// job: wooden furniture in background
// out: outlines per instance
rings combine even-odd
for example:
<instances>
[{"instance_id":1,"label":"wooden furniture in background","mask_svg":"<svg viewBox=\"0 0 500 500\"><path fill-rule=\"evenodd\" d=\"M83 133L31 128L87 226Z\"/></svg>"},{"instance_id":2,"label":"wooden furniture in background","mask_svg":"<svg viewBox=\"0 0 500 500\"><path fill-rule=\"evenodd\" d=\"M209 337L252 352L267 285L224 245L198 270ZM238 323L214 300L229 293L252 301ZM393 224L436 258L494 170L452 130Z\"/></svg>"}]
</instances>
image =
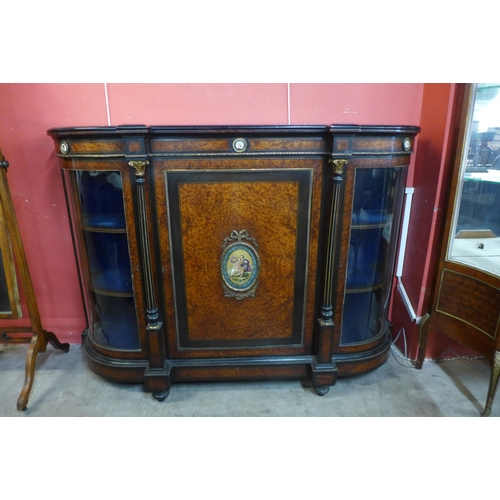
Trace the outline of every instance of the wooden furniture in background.
<instances>
[{"instance_id":1,"label":"wooden furniture in background","mask_svg":"<svg viewBox=\"0 0 500 500\"><path fill-rule=\"evenodd\" d=\"M82 345L92 371L115 382L140 383L160 401L167 397L172 381L247 380L274 378L307 378L318 394L325 394L339 376L355 375L377 368L386 361L392 339L387 315L406 174L418 128L401 126L241 126L160 127L130 126L50 129L65 181L88 322Z\"/></svg>"},{"instance_id":2,"label":"wooden furniture in background","mask_svg":"<svg viewBox=\"0 0 500 500\"><path fill-rule=\"evenodd\" d=\"M7 177L7 171L8 163L3 156L0 149L0 223L2 246L2 256L7 275L11 275L7 282L8 296L14 299L14 304L11 309L13 314L3 316L18 319L22 316L17 293L17 280L15 280L15 267L17 266L20 281L26 301L30 322L30 327L18 327L0 328L0 332L4 335L0 343L23 342L30 340L30 343L26 359L25 378L24 384L17 402L17 409L23 411L27 409L27 405L34 378L36 359L39 352L45 352L48 342L55 348L68 352L69 344L62 344L53 333L43 330L33 287L15 213ZM9 334L17 334L19 333L28 333L32 335L10 337Z\"/></svg>"},{"instance_id":3,"label":"wooden furniture in background","mask_svg":"<svg viewBox=\"0 0 500 500\"><path fill-rule=\"evenodd\" d=\"M486 357L492 366L490 381L483 417L490 414L500 374L500 173L496 167L500 153L500 84L469 84L461 86L458 137L440 256L432 292L433 296L431 309L421 322L419 351L416 367L420 369L424 362L429 335L434 331L439 331L456 341Z\"/></svg>"}]
</instances>

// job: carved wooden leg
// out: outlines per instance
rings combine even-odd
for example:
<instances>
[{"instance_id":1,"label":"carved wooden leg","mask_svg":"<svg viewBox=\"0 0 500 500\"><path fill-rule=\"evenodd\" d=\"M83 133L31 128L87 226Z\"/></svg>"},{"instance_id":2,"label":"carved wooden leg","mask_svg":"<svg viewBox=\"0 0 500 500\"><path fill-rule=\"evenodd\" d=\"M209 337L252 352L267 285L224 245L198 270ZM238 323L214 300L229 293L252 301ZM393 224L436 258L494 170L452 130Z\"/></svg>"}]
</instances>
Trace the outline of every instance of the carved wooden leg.
<instances>
[{"instance_id":1,"label":"carved wooden leg","mask_svg":"<svg viewBox=\"0 0 500 500\"><path fill-rule=\"evenodd\" d=\"M429 323L430 315L426 314L422 319L420 323L419 332L419 345L418 354L415 366L417 369L421 369L425 359L426 349L430 331L430 321Z\"/></svg>"},{"instance_id":2,"label":"carved wooden leg","mask_svg":"<svg viewBox=\"0 0 500 500\"><path fill-rule=\"evenodd\" d=\"M26 411L28 400L33 383L37 354L46 350L46 343L43 336L35 333L31 340L26 359L25 376L24 385L17 402L17 409L21 411Z\"/></svg>"},{"instance_id":3,"label":"carved wooden leg","mask_svg":"<svg viewBox=\"0 0 500 500\"><path fill-rule=\"evenodd\" d=\"M41 333L34 333L31 340L26 359L25 376L24 385L17 402L17 409L24 412L27 408L27 404L33 383L37 355L41 352L45 352L46 350L47 343L49 343L56 349L62 350L64 352L68 352L70 347L69 343L61 343L53 332L42 330Z\"/></svg>"},{"instance_id":4,"label":"carved wooden leg","mask_svg":"<svg viewBox=\"0 0 500 500\"><path fill-rule=\"evenodd\" d=\"M492 371L490 379L487 397L486 405L484 411L481 416L487 417L491 414L492 406L500 375L500 351L495 351L495 352L492 364Z\"/></svg>"},{"instance_id":5,"label":"carved wooden leg","mask_svg":"<svg viewBox=\"0 0 500 500\"><path fill-rule=\"evenodd\" d=\"M51 346L56 349L61 350L66 353L68 352L70 348L70 344L68 343L61 343L54 333L53 333L49 331L43 330L46 342L50 343Z\"/></svg>"}]
</instances>

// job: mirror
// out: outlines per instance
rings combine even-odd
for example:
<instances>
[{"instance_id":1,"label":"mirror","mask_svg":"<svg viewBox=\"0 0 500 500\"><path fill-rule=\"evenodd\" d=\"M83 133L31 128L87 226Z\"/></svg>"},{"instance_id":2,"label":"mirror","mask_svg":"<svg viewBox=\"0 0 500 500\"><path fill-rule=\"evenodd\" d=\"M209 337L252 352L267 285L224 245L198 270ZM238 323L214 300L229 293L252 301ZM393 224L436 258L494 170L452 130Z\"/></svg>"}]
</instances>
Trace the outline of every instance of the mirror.
<instances>
[{"instance_id":1,"label":"mirror","mask_svg":"<svg viewBox=\"0 0 500 500\"><path fill-rule=\"evenodd\" d=\"M3 200L0 200L0 319L19 319L22 315L16 273L9 230L3 204ZM8 166L0 149L0 168Z\"/></svg>"},{"instance_id":2,"label":"mirror","mask_svg":"<svg viewBox=\"0 0 500 500\"><path fill-rule=\"evenodd\" d=\"M461 170L454 212L452 230L447 259L467 265L495 275L500 275L500 82L489 84L476 84L473 90L473 103L466 127L466 142L461 160Z\"/></svg>"}]
</instances>

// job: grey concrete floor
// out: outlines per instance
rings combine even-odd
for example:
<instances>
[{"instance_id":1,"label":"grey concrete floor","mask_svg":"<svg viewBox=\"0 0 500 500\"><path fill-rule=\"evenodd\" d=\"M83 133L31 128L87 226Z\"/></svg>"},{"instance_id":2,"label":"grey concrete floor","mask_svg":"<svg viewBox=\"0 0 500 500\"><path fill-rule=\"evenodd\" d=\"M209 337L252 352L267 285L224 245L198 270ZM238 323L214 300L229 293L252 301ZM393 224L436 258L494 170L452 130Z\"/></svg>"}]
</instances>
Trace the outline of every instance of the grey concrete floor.
<instances>
[{"instance_id":1,"label":"grey concrete floor","mask_svg":"<svg viewBox=\"0 0 500 500\"><path fill-rule=\"evenodd\" d=\"M479 417L484 407L489 381L489 366L484 359L433 361L426 361L422 370L415 370L394 347L387 363L375 371L354 377L339 379L325 396L320 397L299 380L275 381L174 384L167 399L160 403L143 390L142 386L111 383L92 373L86 364L81 346L73 344L67 354L49 347L38 356L34 382L26 412L17 411L16 403L24 381L24 366L28 345L0 345L0 417L32 417L244 417ZM500 400L493 405L491 417L500 416Z\"/></svg>"}]
</instances>

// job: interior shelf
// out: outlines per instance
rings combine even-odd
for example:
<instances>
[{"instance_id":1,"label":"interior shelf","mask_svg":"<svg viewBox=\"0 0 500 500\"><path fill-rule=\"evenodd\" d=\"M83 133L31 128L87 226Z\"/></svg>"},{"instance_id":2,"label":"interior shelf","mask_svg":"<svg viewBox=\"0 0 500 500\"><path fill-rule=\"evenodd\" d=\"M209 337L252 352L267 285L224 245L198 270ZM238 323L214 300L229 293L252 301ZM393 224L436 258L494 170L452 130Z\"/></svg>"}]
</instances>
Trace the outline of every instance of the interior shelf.
<instances>
[{"instance_id":1,"label":"interior shelf","mask_svg":"<svg viewBox=\"0 0 500 500\"><path fill-rule=\"evenodd\" d=\"M345 292L349 294L362 293L373 291L383 288L384 283L378 281L372 282L367 279L366 281L358 280L348 281Z\"/></svg>"},{"instance_id":2,"label":"interior shelf","mask_svg":"<svg viewBox=\"0 0 500 500\"><path fill-rule=\"evenodd\" d=\"M118 296L124 297L133 296L133 291L131 274L129 269L125 270L115 270L99 271L95 271L92 273L91 286L95 292L103 295Z\"/></svg>"},{"instance_id":3,"label":"interior shelf","mask_svg":"<svg viewBox=\"0 0 500 500\"><path fill-rule=\"evenodd\" d=\"M139 349L140 346L137 328L134 324L128 321L106 321L99 325L95 325L94 335L99 342L107 346L118 349Z\"/></svg>"},{"instance_id":4,"label":"interior shelf","mask_svg":"<svg viewBox=\"0 0 500 500\"><path fill-rule=\"evenodd\" d=\"M91 215L83 215L83 221L82 225L84 230L88 231L107 232L113 232L126 233L126 226L124 214L93 214Z\"/></svg>"}]
</instances>

